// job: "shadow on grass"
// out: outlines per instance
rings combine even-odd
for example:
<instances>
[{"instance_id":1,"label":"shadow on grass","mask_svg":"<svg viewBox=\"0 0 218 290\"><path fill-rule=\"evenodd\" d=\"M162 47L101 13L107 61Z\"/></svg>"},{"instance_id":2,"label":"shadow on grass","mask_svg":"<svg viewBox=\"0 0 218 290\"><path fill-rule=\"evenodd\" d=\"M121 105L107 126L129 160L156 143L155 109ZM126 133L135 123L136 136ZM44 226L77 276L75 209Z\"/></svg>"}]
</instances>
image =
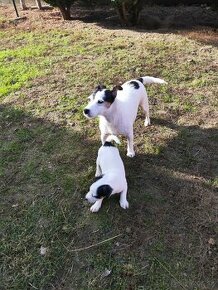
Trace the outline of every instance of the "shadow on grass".
<instances>
[{"instance_id":1,"label":"shadow on grass","mask_svg":"<svg viewBox=\"0 0 218 290\"><path fill-rule=\"evenodd\" d=\"M126 168L129 190L130 209L125 211L119 207L118 196L105 201L99 214L90 214L88 205L84 201L84 195L91 183L95 169L95 160L99 143L89 139L86 129L81 133L77 133L73 129L60 127L45 120L36 118L18 109L7 106L0 106L1 144L0 172L1 184L1 236L3 242L1 246L2 259L3 287L14 289L27 289L31 288L48 289L68 289L72 287L76 289L136 289L141 286L147 289L201 289L215 287L216 275L216 246L213 242L215 238L215 199L214 186L215 156L214 137L218 130L212 129L203 130L197 127L189 127L177 126L165 120L155 119L153 123L175 128L179 131L178 137L170 141L167 146L157 155L139 154L133 160L123 156L123 149L121 152ZM74 251L90 245L94 247L80 251ZM46 248L46 254L40 254L40 247ZM105 269L112 270L111 275L105 276ZM107 242L106 240L117 235L122 235ZM103 241L102 245L95 245Z\"/></svg>"},{"instance_id":2,"label":"shadow on grass","mask_svg":"<svg viewBox=\"0 0 218 290\"><path fill-rule=\"evenodd\" d=\"M218 23L218 13L215 9L196 6L178 6L172 7L148 6L144 8L141 14L140 21L137 27L122 27L115 10L110 7L104 7L90 8L78 6L75 4L73 8L73 20L79 20L88 23L96 23L101 27L108 29L115 29L113 30L126 29L140 32L153 33L159 33L163 34L168 33L173 33L185 35L203 44L211 45L217 47L218 45L217 33Z\"/></svg>"},{"instance_id":3,"label":"shadow on grass","mask_svg":"<svg viewBox=\"0 0 218 290\"><path fill-rule=\"evenodd\" d=\"M63 128L18 109L8 106L0 105L0 125L1 129L0 140L0 177L1 207L1 236L2 240L1 249L3 257L1 269L5 280L1 282L3 289L29 289L33 284L40 288L51 286L51 281L58 276L57 272L61 270L66 265L63 243L69 244L77 234L75 228L80 227L80 219L83 214L84 205L83 200L84 195L88 188L93 177L97 145L87 140L85 131L81 134L76 132L72 129ZM40 255L40 246L46 247L48 251L46 258Z\"/></svg>"}]
</instances>

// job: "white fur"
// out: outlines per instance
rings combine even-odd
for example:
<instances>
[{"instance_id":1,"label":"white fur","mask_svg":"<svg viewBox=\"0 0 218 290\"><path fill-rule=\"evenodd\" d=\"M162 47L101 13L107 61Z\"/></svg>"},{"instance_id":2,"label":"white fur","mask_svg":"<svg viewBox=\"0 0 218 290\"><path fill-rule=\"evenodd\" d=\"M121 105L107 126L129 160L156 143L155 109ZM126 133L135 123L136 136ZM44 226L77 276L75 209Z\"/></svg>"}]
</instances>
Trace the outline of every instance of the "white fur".
<instances>
[{"instance_id":1,"label":"white fur","mask_svg":"<svg viewBox=\"0 0 218 290\"><path fill-rule=\"evenodd\" d=\"M103 185L109 185L112 189L111 195L116 193L120 193L120 206L125 209L129 208L129 204L127 200L127 181L126 181L124 165L120 156L119 151L116 147L112 146L102 146L98 149L98 155L96 163L96 172L95 176L97 177L103 175L103 177L98 180L91 185L89 191L86 195L86 199L91 203L94 203L90 209L93 212L97 212L100 208L104 197L99 199L95 197L98 188ZM114 135L106 137L106 141L110 142L113 140L116 142L120 140Z\"/></svg>"},{"instance_id":2,"label":"white fur","mask_svg":"<svg viewBox=\"0 0 218 290\"><path fill-rule=\"evenodd\" d=\"M125 82L122 86L122 90L117 90L117 94L115 99L113 103L111 104L107 102L99 103L99 101L102 102L105 94L105 89L98 91L95 95L93 94L89 95L90 103L85 107L84 114L88 118L93 118L99 116L99 126L101 133L101 140L103 145L108 135L113 134L119 134L123 135L127 137L127 156L134 157L135 153L133 147L133 124L136 118L139 105L141 106L146 116L145 118L144 125L146 126L150 125L149 108L147 93L144 84L149 84L154 83L165 84L166 82L162 79L146 76L141 78L143 82L143 85L139 80L131 80L138 83L139 87L137 90L134 86L129 83L132 81ZM85 113L88 108L89 114Z\"/></svg>"}]
</instances>

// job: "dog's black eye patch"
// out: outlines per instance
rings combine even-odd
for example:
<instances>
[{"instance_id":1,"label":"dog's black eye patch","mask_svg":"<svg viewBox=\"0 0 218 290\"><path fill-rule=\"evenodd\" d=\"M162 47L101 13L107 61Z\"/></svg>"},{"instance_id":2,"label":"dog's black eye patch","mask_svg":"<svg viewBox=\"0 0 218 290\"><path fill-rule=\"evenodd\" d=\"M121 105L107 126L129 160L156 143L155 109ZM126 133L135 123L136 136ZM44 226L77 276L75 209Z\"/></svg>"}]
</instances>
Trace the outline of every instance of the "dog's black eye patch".
<instances>
[{"instance_id":1,"label":"dog's black eye patch","mask_svg":"<svg viewBox=\"0 0 218 290\"><path fill-rule=\"evenodd\" d=\"M143 85L143 78L138 78L137 80L141 82Z\"/></svg>"},{"instance_id":2,"label":"dog's black eye patch","mask_svg":"<svg viewBox=\"0 0 218 290\"><path fill-rule=\"evenodd\" d=\"M140 87L138 82L136 81L130 81L129 84L134 86L135 89L139 89L139 87Z\"/></svg>"},{"instance_id":3,"label":"dog's black eye patch","mask_svg":"<svg viewBox=\"0 0 218 290\"><path fill-rule=\"evenodd\" d=\"M107 102L112 104L114 102L115 98L115 97L112 91L108 90L105 90L105 94L103 98L103 100Z\"/></svg>"},{"instance_id":4,"label":"dog's black eye patch","mask_svg":"<svg viewBox=\"0 0 218 290\"><path fill-rule=\"evenodd\" d=\"M99 186L96 192L96 196L94 197L101 199L99 198L106 197L108 198L111 194L113 190L111 186L109 185L103 185Z\"/></svg>"},{"instance_id":5,"label":"dog's black eye patch","mask_svg":"<svg viewBox=\"0 0 218 290\"><path fill-rule=\"evenodd\" d=\"M111 142L106 141L103 146L108 147L113 146L111 147L115 147L115 145Z\"/></svg>"}]
</instances>

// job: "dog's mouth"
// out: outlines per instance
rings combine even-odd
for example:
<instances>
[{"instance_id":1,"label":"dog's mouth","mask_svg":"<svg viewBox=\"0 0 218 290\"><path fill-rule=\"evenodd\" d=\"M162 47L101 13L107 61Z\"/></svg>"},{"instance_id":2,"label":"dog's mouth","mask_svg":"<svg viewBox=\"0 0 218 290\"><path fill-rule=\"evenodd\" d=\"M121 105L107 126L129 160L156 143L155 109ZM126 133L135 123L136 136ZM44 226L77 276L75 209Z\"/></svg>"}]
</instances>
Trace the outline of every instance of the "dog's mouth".
<instances>
[{"instance_id":1,"label":"dog's mouth","mask_svg":"<svg viewBox=\"0 0 218 290\"><path fill-rule=\"evenodd\" d=\"M91 202L91 204L96 202L97 199L93 198L89 198L91 197L87 198L88 197L85 198L90 204Z\"/></svg>"},{"instance_id":2,"label":"dog's mouth","mask_svg":"<svg viewBox=\"0 0 218 290\"><path fill-rule=\"evenodd\" d=\"M84 116L89 119L93 119L91 118L93 117L88 114L83 113Z\"/></svg>"}]
</instances>

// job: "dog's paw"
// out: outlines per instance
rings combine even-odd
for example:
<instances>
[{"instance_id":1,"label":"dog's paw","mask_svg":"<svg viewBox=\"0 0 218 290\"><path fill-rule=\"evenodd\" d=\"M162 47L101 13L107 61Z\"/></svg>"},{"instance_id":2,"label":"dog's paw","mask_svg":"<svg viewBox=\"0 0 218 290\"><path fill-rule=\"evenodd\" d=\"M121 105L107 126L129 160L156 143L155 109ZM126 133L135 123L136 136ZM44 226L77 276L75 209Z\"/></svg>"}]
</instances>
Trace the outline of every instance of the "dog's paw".
<instances>
[{"instance_id":1,"label":"dog's paw","mask_svg":"<svg viewBox=\"0 0 218 290\"><path fill-rule=\"evenodd\" d=\"M99 205L95 203L95 204L92 205L90 209L91 212L98 212L101 206L101 204L99 207Z\"/></svg>"},{"instance_id":2,"label":"dog's paw","mask_svg":"<svg viewBox=\"0 0 218 290\"><path fill-rule=\"evenodd\" d=\"M144 122L144 126L146 127L150 125L150 120L146 118Z\"/></svg>"},{"instance_id":3,"label":"dog's paw","mask_svg":"<svg viewBox=\"0 0 218 290\"><path fill-rule=\"evenodd\" d=\"M133 157L135 156L135 152L127 152L127 156L132 158Z\"/></svg>"},{"instance_id":4,"label":"dog's paw","mask_svg":"<svg viewBox=\"0 0 218 290\"><path fill-rule=\"evenodd\" d=\"M120 206L124 209L125 209L129 208L129 204L127 200L123 200L125 201L120 201Z\"/></svg>"}]
</instances>

